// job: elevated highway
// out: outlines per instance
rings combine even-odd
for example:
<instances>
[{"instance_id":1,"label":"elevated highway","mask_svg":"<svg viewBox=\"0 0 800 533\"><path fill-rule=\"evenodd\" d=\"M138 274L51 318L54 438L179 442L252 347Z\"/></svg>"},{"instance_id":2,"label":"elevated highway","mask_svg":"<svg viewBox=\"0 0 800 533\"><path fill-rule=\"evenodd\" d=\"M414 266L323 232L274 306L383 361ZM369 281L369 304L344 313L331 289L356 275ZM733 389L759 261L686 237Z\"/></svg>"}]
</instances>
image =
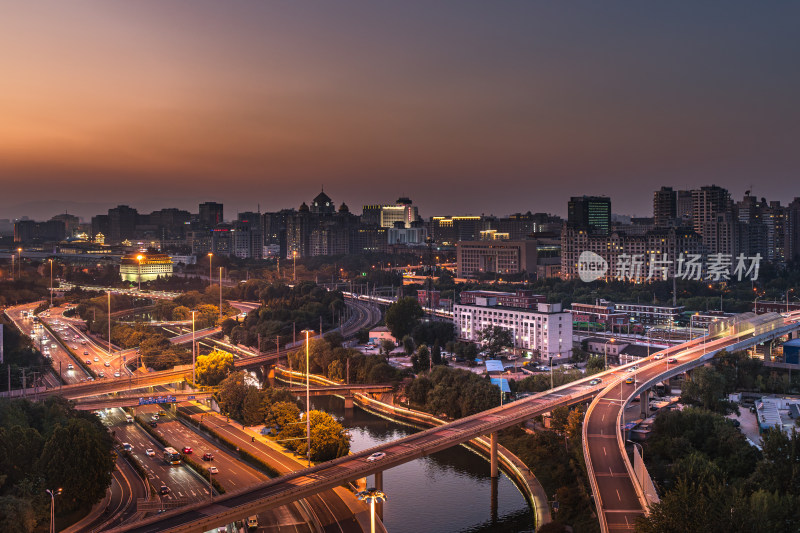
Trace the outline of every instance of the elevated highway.
<instances>
[{"instance_id":1,"label":"elevated highway","mask_svg":"<svg viewBox=\"0 0 800 533\"><path fill-rule=\"evenodd\" d=\"M706 363L723 350L738 351L796 332L800 327L800 311L783 317L762 315L755 318L730 321L721 325L719 330L707 336L656 353L635 372L618 376L597 396L588 409L583 428L584 454L602 531L607 532L628 532L633 530L637 519L647 513L649 504L659 500L641 464L636 474L627 453L625 445L624 415L629 404L636 396L640 396L642 415L649 414L649 389L662 382ZM633 377L633 384L624 383L627 377Z\"/></svg>"},{"instance_id":2,"label":"elevated highway","mask_svg":"<svg viewBox=\"0 0 800 533\"><path fill-rule=\"evenodd\" d=\"M604 391L605 402L611 403L610 391L619 393L619 386L629 374L621 367L508 404L348 456L274 479L247 490L227 494L217 500L213 507L195 506L149 518L135 525L118 528L113 531L132 531L143 533L167 530L178 532L201 532L220 524L299 499L355 479L375 474L381 477L384 470L467 441L480 435L490 435L493 443L497 442L497 431L550 411L557 406L583 402ZM798 330L800 317L794 316L781 326L760 334L733 331L721 332L721 339L707 339L703 362L723 348L739 349ZM603 510L600 521L608 532L608 515L614 514L613 524L622 524L617 530L632 531L632 520L642 513L642 507L634 502L624 501L625 508ZM647 380L654 383L671 373L678 374L690 368L690 355L681 352L679 361L668 370L654 372ZM591 417L583 426L588 434L598 434L606 441L604 453L620 440L611 438L603 428L596 428ZM671 348L668 353L678 353L690 347L692 355L702 347L703 339L698 339L682 347ZM609 479L624 481L627 470L630 483L630 472L627 467L623 470L610 465ZM376 452L386 453L379 461L367 461L368 456ZM598 494L602 503L610 490L615 493L617 488L611 487ZM597 486L597 469L591 469L593 489ZM654 366L666 364L667 358L657 360L651 357ZM601 383L593 386L588 384L589 380L599 378ZM491 468L496 473L496 455ZM627 495L620 491L620 501Z\"/></svg>"}]
</instances>

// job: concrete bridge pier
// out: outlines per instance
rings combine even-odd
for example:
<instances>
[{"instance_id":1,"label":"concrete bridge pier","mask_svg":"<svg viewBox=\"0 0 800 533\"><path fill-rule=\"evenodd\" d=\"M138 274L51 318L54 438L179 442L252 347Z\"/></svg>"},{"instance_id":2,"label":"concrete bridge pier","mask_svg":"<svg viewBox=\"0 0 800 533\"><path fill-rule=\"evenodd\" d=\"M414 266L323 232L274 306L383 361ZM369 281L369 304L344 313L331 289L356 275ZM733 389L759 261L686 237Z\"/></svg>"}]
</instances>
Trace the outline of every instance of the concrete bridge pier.
<instances>
[{"instance_id":1,"label":"concrete bridge pier","mask_svg":"<svg viewBox=\"0 0 800 533\"><path fill-rule=\"evenodd\" d=\"M491 522L496 523L498 519L498 491L499 477L491 477L491 503L490 512Z\"/></svg>"},{"instance_id":2,"label":"concrete bridge pier","mask_svg":"<svg viewBox=\"0 0 800 533\"><path fill-rule=\"evenodd\" d=\"M498 439L497 432L493 432L490 437L490 472L491 478L496 479L498 476L498 455L497 457L498 449Z\"/></svg>"},{"instance_id":3,"label":"concrete bridge pier","mask_svg":"<svg viewBox=\"0 0 800 533\"><path fill-rule=\"evenodd\" d=\"M354 402L352 394L348 394L344 396L344 406L346 410L352 410L354 407Z\"/></svg>"},{"instance_id":4,"label":"concrete bridge pier","mask_svg":"<svg viewBox=\"0 0 800 533\"><path fill-rule=\"evenodd\" d=\"M383 471L374 473L374 488L375 488L383 493ZM384 517L383 508L383 503L377 501L375 505L376 509L376 514L382 521Z\"/></svg>"},{"instance_id":5,"label":"concrete bridge pier","mask_svg":"<svg viewBox=\"0 0 800 533\"><path fill-rule=\"evenodd\" d=\"M646 389L640 394L640 398L641 416L646 419L649 414L649 405L650 389Z\"/></svg>"}]
</instances>

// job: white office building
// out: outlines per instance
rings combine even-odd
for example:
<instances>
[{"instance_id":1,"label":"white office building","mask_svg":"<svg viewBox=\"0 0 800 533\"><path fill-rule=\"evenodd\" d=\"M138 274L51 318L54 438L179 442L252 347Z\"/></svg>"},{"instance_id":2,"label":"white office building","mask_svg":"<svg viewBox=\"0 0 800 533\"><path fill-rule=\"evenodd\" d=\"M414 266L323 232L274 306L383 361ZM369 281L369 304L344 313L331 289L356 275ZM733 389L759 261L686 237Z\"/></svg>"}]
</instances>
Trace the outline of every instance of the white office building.
<instances>
[{"instance_id":1,"label":"white office building","mask_svg":"<svg viewBox=\"0 0 800 533\"><path fill-rule=\"evenodd\" d=\"M572 317L570 313L562 310L560 304L539 303L536 309L527 309L497 306L496 298L488 297L478 297L474 305L454 305L454 319L457 335L460 339L477 342L480 338L480 332L487 326L498 326L511 331L517 349L532 352L532 356L545 360L549 358L566 358L572 356Z\"/></svg>"}]
</instances>

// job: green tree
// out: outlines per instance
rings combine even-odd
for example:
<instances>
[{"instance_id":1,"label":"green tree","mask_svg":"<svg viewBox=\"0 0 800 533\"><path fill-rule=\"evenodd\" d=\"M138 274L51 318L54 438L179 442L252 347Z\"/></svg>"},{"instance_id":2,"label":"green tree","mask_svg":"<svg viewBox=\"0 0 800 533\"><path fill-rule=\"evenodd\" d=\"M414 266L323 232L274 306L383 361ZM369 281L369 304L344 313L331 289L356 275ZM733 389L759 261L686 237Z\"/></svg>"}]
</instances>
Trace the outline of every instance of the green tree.
<instances>
[{"instance_id":1,"label":"green tree","mask_svg":"<svg viewBox=\"0 0 800 533\"><path fill-rule=\"evenodd\" d=\"M256 387L246 383L246 373L242 371L232 373L226 378L219 383L219 389L217 393L219 400L219 405L222 412L236 419L241 420L243 407L245 398L249 390Z\"/></svg>"},{"instance_id":2,"label":"green tree","mask_svg":"<svg viewBox=\"0 0 800 533\"><path fill-rule=\"evenodd\" d=\"M310 414L311 428L311 460L316 462L327 461L349 454L350 439L349 435L340 423L329 414L322 411L312 410ZM287 423L281 430L278 438L283 441L287 447L293 449L300 455L305 456L307 451L307 441L303 438L306 434L306 424Z\"/></svg>"},{"instance_id":3,"label":"green tree","mask_svg":"<svg viewBox=\"0 0 800 533\"><path fill-rule=\"evenodd\" d=\"M12 533L27 533L35 530L36 520L35 514L32 506L29 500L8 495L6 496L0 496L0 531Z\"/></svg>"},{"instance_id":4,"label":"green tree","mask_svg":"<svg viewBox=\"0 0 800 533\"><path fill-rule=\"evenodd\" d=\"M417 349L416 353L411 357L411 361L414 372L417 373L425 371L430 369L430 353L428 347L422 343Z\"/></svg>"},{"instance_id":5,"label":"green tree","mask_svg":"<svg viewBox=\"0 0 800 533\"><path fill-rule=\"evenodd\" d=\"M246 393L242 405L242 420L245 425L251 426L263 423L267 410L262 393L256 387L250 387Z\"/></svg>"},{"instance_id":6,"label":"green tree","mask_svg":"<svg viewBox=\"0 0 800 533\"><path fill-rule=\"evenodd\" d=\"M391 352L396 346L393 341L387 339L383 339L380 344L381 350L380 350L384 355L388 357Z\"/></svg>"},{"instance_id":7,"label":"green tree","mask_svg":"<svg viewBox=\"0 0 800 533\"><path fill-rule=\"evenodd\" d=\"M344 378L344 366L340 360L334 360L328 365L327 374L328 378L337 381L342 381Z\"/></svg>"},{"instance_id":8,"label":"green tree","mask_svg":"<svg viewBox=\"0 0 800 533\"><path fill-rule=\"evenodd\" d=\"M276 402L268 406L265 418L265 425L269 427L275 427L282 428L285 426L299 422L300 418L300 411L295 402Z\"/></svg>"},{"instance_id":9,"label":"green tree","mask_svg":"<svg viewBox=\"0 0 800 533\"><path fill-rule=\"evenodd\" d=\"M682 385L681 400L683 402L701 406L710 410L722 413L728 413L731 409L730 403L725 399L726 381L723 374L711 367L700 367L693 370L691 374L691 378L684 381Z\"/></svg>"},{"instance_id":10,"label":"green tree","mask_svg":"<svg viewBox=\"0 0 800 533\"><path fill-rule=\"evenodd\" d=\"M401 339L412 332L415 326L424 315L423 310L415 297L405 297L400 299L388 307L385 316L385 322L390 331L395 339Z\"/></svg>"},{"instance_id":11,"label":"green tree","mask_svg":"<svg viewBox=\"0 0 800 533\"><path fill-rule=\"evenodd\" d=\"M61 499L62 510L73 510L83 506L91 505L101 500L110 484L115 461L112 451L112 443L110 435L85 419L72 419L64 426L57 426L44 446L38 466L48 487L65 487Z\"/></svg>"},{"instance_id":12,"label":"green tree","mask_svg":"<svg viewBox=\"0 0 800 533\"><path fill-rule=\"evenodd\" d=\"M588 360L586 366L586 374L589 375L595 374L601 372L605 369L605 363L603 358L598 356L591 356Z\"/></svg>"},{"instance_id":13,"label":"green tree","mask_svg":"<svg viewBox=\"0 0 800 533\"><path fill-rule=\"evenodd\" d=\"M196 375L198 383L205 385L214 386L220 383L234 368L234 359L233 355L227 352L215 349L210 353L206 355L201 355L196 358Z\"/></svg>"},{"instance_id":14,"label":"green tree","mask_svg":"<svg viewBox=\"0 0 800 533\"><path fill-rule=\"evenodd\" d=\"M410 335L407 335L402 338L402 343L406 356L410 356L414 353L416 346L413 339Z\"/></svg>"},{"instance_id":15,"label":"green tree","mask_svg":"<svg viewBox=\"0 0 800 533\"><path fill-rule=\"evenodd\" d=\"M498 326L488 325L480 331L480 339L483 343L488 356L494 358L505 348L513 346L513 340L511 331Z\"/></svg>"}]
</instances>

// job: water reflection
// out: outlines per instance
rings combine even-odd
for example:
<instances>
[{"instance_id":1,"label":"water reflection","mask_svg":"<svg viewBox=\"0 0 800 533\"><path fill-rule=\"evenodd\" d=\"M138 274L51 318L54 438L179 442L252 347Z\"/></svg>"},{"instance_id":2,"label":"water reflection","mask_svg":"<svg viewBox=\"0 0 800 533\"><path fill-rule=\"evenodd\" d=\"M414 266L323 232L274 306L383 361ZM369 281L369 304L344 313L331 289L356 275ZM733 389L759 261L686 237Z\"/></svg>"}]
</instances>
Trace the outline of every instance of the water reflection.
<instances>
[{"instance_id":1,"label":"water reflection","mask_svg":"<svg viewBox=\"0 0 800 533\"><path fill-rule=\"evenodd\" d=\"M532 531L534 527L532 514L524 498L513 483L503 473L498 479L492 480L488 462L462 446L457 446L385 471L383 485L389 499L384 508L384 522L391 533L443 532L466 532L475 533ZM359 451L420 431L415 428L390 421L356 407L346 412L341 398L331 397L312 397L312 408L325 410L338 417L345 427L349 428L352 437L351 446L352 451Z\"/></svg>"}]
</instances>

